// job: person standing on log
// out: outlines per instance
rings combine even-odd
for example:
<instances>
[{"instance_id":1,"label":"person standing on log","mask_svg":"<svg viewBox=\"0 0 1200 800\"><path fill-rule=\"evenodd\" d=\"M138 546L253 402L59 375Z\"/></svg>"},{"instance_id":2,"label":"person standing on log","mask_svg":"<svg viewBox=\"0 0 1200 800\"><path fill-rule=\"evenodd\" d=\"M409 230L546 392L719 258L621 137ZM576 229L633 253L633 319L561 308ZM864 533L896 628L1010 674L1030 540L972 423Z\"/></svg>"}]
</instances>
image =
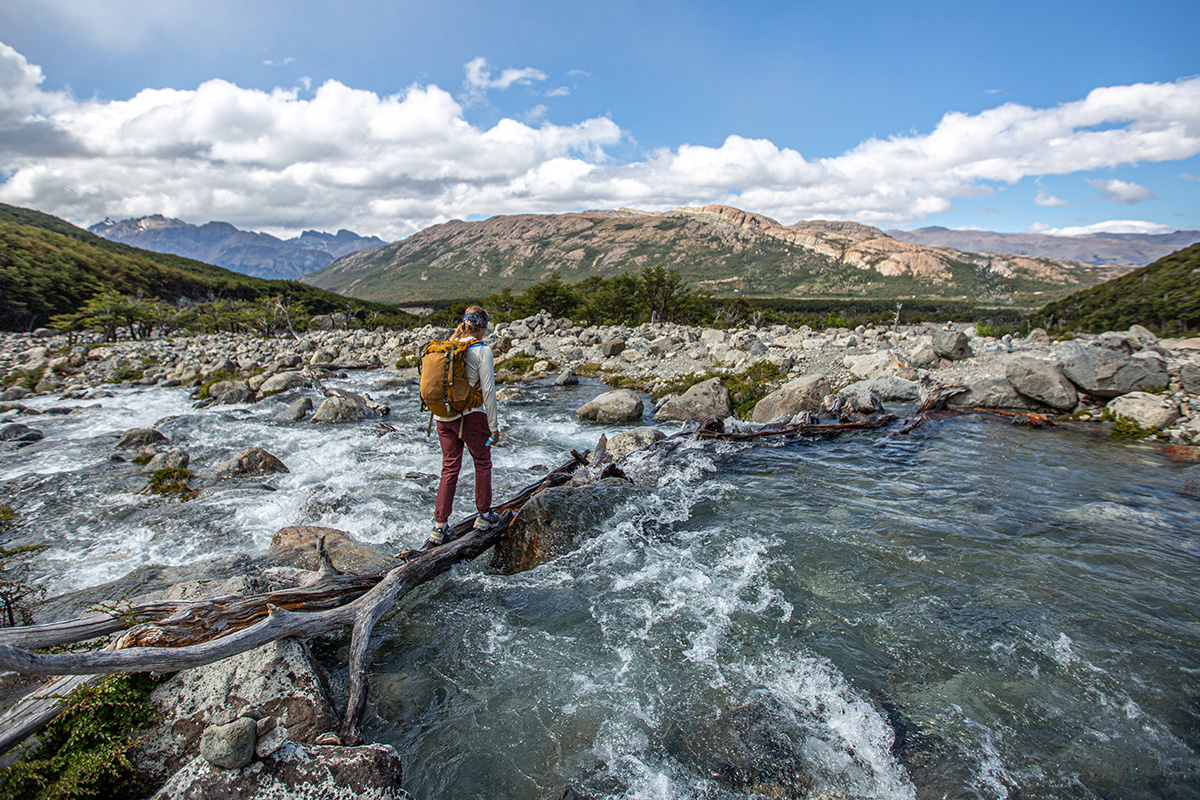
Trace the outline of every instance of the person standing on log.
<instances>
[{"instance_id":1,"label":"person standing on log","mask_svg":"<svg viewBox=\"0 0 1200 800\"><path fill-rule=\"evenodd\" d=\"M492 511L491 446L501 438L497 409L493 353L487 344L481 341L467 349L466 367L468 384L479 388L482 396L481 405L450 417L435 416L439 441L443 455L441 477L435 501L434 525L425 549L441 545L447 531L463 457L464 446L471 454L475 472L475 505L478 512L474 525L476 529L485 530L496 524L501 517ZM489 318L485 310L477 306L469 306L451 338L459 341L482 340L487 332Z\"/></svg>"}]
</instances>

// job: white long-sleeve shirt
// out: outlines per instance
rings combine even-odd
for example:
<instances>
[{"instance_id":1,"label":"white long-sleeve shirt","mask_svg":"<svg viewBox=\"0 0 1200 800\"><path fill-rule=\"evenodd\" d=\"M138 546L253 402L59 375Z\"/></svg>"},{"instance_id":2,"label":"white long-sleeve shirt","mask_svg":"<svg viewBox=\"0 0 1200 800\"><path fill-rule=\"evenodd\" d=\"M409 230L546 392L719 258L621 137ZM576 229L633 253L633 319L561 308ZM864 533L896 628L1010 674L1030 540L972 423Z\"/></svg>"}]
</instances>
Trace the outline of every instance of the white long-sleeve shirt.
<instances>
[{"instance_id":1,"label":"white long-sleeve shirt","mask_svg":"<svg viewBox=\"0 0 1200 800\"><path fill-rule=\"evenodd\" d=\"M466 370L468 382L471 386L478 386L482 394L482 405L467 409L460 414L445 417L434 415L435 419L442 421L452 421L482 408L486 414L490 430L494 432L499 430L499 425L494 374L494 356L489 346L485 342L468 348L466 360Z\"/></svg>"}]
</instances>

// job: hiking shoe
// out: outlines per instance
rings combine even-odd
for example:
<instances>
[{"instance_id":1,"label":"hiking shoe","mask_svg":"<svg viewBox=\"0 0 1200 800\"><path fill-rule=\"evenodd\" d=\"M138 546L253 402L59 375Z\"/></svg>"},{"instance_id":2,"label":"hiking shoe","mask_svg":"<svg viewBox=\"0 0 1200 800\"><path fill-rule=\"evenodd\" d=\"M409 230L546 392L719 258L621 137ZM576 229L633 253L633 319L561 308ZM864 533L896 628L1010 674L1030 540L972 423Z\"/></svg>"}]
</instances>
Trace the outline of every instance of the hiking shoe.
<instances>
[{"instance_id":1,"label":"hiking shoe","mask_svg":"<svg viewBox=\"0 0 1200 800\"><path fill-rule=\"evenodd\" d=\"M500 519L500 514L490 511L479 513L474 522L474 528L477 530L487 530L499 523Z\"/></svg>"},{"instance_id":2,"label":"hiking shoe","mask_svg":"<svg viewBox=\"0 0 1200 800\"><path fill-rule=\"evenodd\" d=\"M435 524L435 525L425 545L425 549L430 549L439 546L443 543L446 533L449 527L448 523Z\"/></svg>"}]
</instances>

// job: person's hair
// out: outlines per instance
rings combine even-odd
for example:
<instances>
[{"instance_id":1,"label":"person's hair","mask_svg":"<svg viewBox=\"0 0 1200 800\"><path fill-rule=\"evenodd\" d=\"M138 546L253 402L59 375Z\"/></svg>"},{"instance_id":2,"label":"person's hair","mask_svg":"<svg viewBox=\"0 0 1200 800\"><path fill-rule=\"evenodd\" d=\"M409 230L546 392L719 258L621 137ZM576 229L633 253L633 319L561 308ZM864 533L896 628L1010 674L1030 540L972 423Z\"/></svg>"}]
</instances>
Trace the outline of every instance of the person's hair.
<instances>
[{"instance_id":1,"label":"person's hair","mask_svg":"<svg viewBox=\"0 0 1200 800\"><path fill-rule=\"evenodd\" d=\"M474 338L483 339L486 334L486 325L489 320L487 313L484 309L478 306L470 306L464 311L464 316L471 315L478 315L485 324L483 328L473 324L465 319L457 326L451 338L456 339L461 339Z\"/></svg>"}]
</instances>

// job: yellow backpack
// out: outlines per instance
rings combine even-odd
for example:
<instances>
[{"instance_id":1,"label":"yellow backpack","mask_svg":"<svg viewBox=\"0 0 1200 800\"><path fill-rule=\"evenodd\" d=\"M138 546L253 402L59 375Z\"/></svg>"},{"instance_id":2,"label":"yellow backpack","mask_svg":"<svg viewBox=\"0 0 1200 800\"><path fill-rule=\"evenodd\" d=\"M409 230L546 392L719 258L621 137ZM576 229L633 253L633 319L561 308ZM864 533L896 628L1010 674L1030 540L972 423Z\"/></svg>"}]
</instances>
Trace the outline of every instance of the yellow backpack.
<instances>
[{"instance_id":1,"label":"yellow backpack","mask_svg":"<svg viewBox=\"0 0 1200 800\"><path fill-rule=\"evenodd\" d=\"M419 366L419 394L423 410L428 410L438 417L452 417L468 409L482 405L483 398L481 389L468 383L466 367L467 352L469 348L482 345L482 341L478 339L464 340L431 340L422 348Z\"/></svg>"}]
</instances>

